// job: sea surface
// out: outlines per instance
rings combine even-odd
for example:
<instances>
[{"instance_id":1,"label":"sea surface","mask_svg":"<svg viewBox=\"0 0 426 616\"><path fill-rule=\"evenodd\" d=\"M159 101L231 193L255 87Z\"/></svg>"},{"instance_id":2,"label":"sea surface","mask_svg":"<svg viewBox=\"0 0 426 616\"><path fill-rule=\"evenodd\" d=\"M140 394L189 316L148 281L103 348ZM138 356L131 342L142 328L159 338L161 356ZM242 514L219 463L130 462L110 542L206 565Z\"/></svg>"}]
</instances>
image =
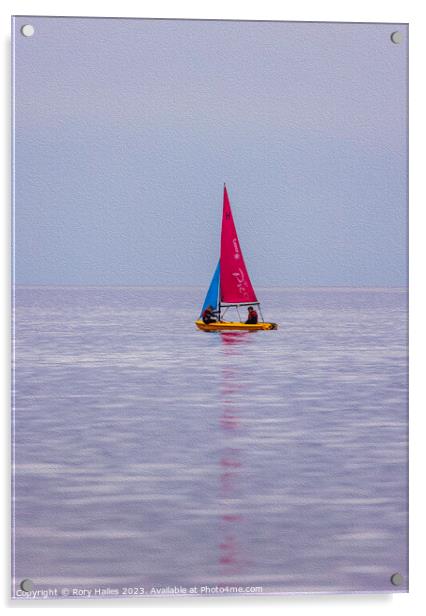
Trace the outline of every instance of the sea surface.
<instances>
[{"instance_id":1,"label":"sea surface","mask_svg":"<svg viewBox=\"0 0 426 616\"><path fill-rule=\"evenodd\" d=\"M408 589L407 538L407 294L402 289L258 289L265 319L280 323L277 331L221 334L198 331L193 324L205 290L200 288L16 287L15 335L13 591L17 597L21 579L32 579L35 590L51 591L51 596L90 596L99 596L101 590L111 596L148 595L153 591L173 593L205 588L204 594L273 592L400 592ZM403 577L402 584L394 587L389 578L398 571Z\"/></svg>"}]
</instances>

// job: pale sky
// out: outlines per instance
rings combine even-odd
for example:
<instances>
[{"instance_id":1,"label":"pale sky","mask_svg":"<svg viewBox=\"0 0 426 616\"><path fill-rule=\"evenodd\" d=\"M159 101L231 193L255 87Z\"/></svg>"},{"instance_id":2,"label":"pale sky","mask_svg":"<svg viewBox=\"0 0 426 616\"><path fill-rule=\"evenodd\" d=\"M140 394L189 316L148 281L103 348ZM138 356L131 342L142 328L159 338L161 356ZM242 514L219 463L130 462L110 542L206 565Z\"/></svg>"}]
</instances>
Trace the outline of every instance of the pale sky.
<instances>
[{"instance_id":1,"label":"pale sky","mask_svg":"<svg viewBox=\"0 0 426 616\"><path fill-rule=\"evenodd\" d=\"M25 284L208 285L219 255L222 190L226 181L244 256L255 286L405 286L407 279L407 25L360 24L16 17L15 22L15 216L16 282ZM20 34L21 25L32 23L36 33L28 39ZM392 44L389 35L397 29L404 35L401 45Z\"/></svg>"}]
</instances>

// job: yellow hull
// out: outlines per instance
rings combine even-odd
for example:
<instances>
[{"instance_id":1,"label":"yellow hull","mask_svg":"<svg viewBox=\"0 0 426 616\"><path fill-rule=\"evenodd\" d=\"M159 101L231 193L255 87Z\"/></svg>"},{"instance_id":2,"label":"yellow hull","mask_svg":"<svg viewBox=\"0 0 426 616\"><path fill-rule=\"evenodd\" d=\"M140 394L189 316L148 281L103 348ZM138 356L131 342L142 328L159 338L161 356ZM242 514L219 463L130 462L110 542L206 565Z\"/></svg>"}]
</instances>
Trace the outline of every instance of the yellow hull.
<instances>
[{"instance_id":1,"label":"yellow hull","mask_svg":"<svg viewBox=\"0 0 426 616\"><path fill-rule=\"evenodd\" d=\"M278 325L276 323L272 323L260 322L256 324L247 324L239 322L217 322L206 324L201 320L197 320L195 323L197 327L201 330L206 331L225 331L229 330L240 331L257 331L274 330L278 328Z\"/></svg>"}]
</instances>

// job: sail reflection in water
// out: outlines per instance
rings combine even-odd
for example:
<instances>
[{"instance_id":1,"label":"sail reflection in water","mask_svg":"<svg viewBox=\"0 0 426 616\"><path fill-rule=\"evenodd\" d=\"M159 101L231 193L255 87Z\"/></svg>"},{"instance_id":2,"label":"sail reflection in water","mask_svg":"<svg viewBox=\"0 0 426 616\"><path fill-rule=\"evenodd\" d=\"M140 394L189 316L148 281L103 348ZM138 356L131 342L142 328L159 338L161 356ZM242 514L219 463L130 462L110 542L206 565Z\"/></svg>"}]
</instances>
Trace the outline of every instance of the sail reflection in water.
<instances>
[{"instance_id":1,"label":"sail reflection in water","mask_svg":"<svg viewBox=\"0 0 426 616\"><path fill-rule=\"evenodd\" d=\"M249 342L250 332L224 332L219 334L223 347L223 352L227 361L221 372L223 380L220 389L220 405L223 411L220 422L224 434L223 442L224 448L220 460L221 473L220 478L220 503L222 508L220 529L222 539L220 543L220 564L222 565L223 585L227 583L229 576L244 575L244 562L242 554L242 547L247 543L244 536L244 515L241 511L241 504L244 500L243 485L243 476L245 471L242 467L242 460L241 451L235 442L244 430L244 419L239 408L238 397L243 387L239 378L238 372L233 366L232 361L235 345L241 345Z\"/></svg>"}]
</instances>

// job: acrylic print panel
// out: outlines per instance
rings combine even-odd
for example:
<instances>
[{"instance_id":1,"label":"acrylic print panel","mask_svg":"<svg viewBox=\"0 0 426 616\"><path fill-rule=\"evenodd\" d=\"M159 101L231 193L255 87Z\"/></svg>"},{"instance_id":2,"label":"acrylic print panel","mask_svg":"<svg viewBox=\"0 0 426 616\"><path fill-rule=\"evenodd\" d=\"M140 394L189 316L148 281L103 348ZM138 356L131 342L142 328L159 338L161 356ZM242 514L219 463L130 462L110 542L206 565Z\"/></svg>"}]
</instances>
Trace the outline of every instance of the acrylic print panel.
<instances>
[{"instance_id":1,"label":"acrylic print panel","mask_svg":"<svg viewBox=\"0 0 426 616\"><path fill-rule=\"evenodd\" d=\"M404 24L309 23L26 17L13 18L14 150L13 597L124 597L160 594L210 595L315 592L406 592L407 587L407 73L408 27ZM200 317L205 295L215 271L208 302L215 305ZM227 287L239 288L229 307ZM250 280L254 292L244 301Z\"/></svg>"}]
</instances>

